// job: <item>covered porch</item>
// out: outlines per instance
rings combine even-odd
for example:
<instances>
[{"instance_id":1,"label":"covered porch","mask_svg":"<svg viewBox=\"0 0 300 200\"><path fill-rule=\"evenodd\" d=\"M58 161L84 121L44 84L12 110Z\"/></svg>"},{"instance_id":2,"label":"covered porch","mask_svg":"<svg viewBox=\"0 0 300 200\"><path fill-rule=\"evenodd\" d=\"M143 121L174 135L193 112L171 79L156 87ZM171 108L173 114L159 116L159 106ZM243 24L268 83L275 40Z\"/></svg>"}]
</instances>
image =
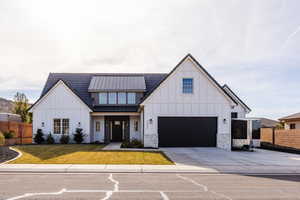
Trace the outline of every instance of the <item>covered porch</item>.
<instances>
[{"instance_id":1,"label":"covered porch","mask_svg":"<svg viewBox=\"0 0 300 200\"><path fill-rule=\"evenodd\" d=\"M95 112L91 114L91 131L90 129L91 142L104 143L118 142L129 141L135 139L139 140L143 142L142 131L141 114L137 112L128 113L130 112L107 113Z\"/></svg>"}]
</instances>

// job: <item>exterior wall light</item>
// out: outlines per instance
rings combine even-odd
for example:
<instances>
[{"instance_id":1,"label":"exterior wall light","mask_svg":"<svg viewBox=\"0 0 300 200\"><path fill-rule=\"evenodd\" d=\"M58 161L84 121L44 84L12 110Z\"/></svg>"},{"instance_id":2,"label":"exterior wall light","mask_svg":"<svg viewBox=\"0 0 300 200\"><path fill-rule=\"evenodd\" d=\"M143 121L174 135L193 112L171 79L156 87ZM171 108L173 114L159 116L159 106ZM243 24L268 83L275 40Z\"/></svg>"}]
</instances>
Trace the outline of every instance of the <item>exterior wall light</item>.
<instances>
[{"instance_id":1,"label":"exterior wall light","mask_svg":"<svg viewBox=\"0 0 300 200\"><path fill-rule=\"evenodd\" d=\"M78 127L81 127L81 122L78 122Z\"/></svg>"},{"instance_id":2,"label":"exterior wall light","mask_svg":"<svg viewBox=\"0 0 300 200\"><path fill-rule=\"evenodd\" d=\"M149 119L149 123L152 124L153 123L153 119L151 119L153 118Z\"/></svg>"},{"instance_id":3,"label":"exterior wall light","mask_svg":"<svg viewBox=\"0 0 300 200\"><path fill-rule=\"evenodd\" d=\"M226 124L227 119L225 117L223 120L224 125L225 124Z\"/></svg>"},{"instance_id":4,"label":"exterior wall light","mask_svg":"<svg viewBox=\"0 0 300 200\"><path fill-rule=\"evenodd\" d=\"M45 125L44 121L43 123L42 121L41 126L44 127Z\"/></svg>"}]
</instances>

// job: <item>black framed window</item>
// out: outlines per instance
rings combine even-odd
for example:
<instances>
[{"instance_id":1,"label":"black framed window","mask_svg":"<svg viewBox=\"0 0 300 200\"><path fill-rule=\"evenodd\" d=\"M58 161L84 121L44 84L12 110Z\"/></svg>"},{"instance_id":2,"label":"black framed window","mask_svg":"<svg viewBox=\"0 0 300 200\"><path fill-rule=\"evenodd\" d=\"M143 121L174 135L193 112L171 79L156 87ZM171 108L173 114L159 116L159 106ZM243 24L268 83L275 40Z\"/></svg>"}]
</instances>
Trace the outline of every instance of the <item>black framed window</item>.
<instances>
[{"instance_id":1,"label":"black framed window","mask_svg":"<svg viewBox=\"0 0 300 200\"><path fill-rule=\"evenodd\" d=\"M236 112L232 112L231 114L231 118L238 118L238 113Z\"/></svg>"},{"instance_id":2,"label":"black framed window","mask_svg":"<svg viewBox=\"0 0 300 200\"><path fill-rule=\"evenodd\" d=\"M54 119L53 122L53 133L56 134L60 134L61 132L61 120L59 119Z\"/></svg>"},{"instance_id":3,"label":"black framed window","mask_svg":"<svg viewBox=\"0 0 300 200\"><path fill-rule=\"evenodd\" d=\"M107 93L106 92L103 92L99 93L99 104L107 104Z\"/></svg>"},{"instance_id":4,"label":"black framed window","mask_svg":"<svg viewBox=\"0 0 300 200\"><path fill-rule=\"evenodd\" d=\"M115 92L109 92L108 95L108 103L111 104L117 104L117 93Z\"/></svg>"},{"instance_id":5,"label":"black framed window","mask_svg":"<svg viewBox=\"0 0 300 200\"><path fill-rule=\"evenodd\" d=\"M62 119L62 134L69 134L69 119Z\"/></svg>"},{"instance_id":6,"label":"black framed window","mask_svg":"<svg viewBox=\"0 0 300 200\"><path fill-rule=\"evenodd\" d=\"M126 93L124 92L118 92L118 104L126 104Z\"/></svg>"},{"instance_id":7,"label":"black framed window","mask_svg":"<svg viewBox=\"0 0 300 200\"><path fill-rule=\"evenodd\" d=\"M290 126L290 129L296 129L296 124L293 123L293 124L288 125Z\"/></svg>"},{"instance_id":8,"label":"black framed window","mask_svg":"<svg viewBox=\"0 0 300 200\"><path fill-rule=\"evenodd\" d=\"M243 120L232 120L232 139L247 139L247 121Z\"/></svg>"},{"instance_id":9,"label":"black framed window","mask_svg":"<svg viewBox=\"0 0 300 200\"><path fill-rule=\"evenodd\" d=\"M252 122L252 139L260 139L260 134L261 122L259 120L255 120L253 121Z\"/></svg>"},{"instance_id":10,"label":"black framed window","mask_svg":"<svg viewBox=\"0 0 300 200\"><path fill-rule=\"evenodd\" d=\"M127 93L127 103L130 104L135 104L136 102L136 93L132 92L128 92L130 93Z\"/></svg>"}]
</instances>

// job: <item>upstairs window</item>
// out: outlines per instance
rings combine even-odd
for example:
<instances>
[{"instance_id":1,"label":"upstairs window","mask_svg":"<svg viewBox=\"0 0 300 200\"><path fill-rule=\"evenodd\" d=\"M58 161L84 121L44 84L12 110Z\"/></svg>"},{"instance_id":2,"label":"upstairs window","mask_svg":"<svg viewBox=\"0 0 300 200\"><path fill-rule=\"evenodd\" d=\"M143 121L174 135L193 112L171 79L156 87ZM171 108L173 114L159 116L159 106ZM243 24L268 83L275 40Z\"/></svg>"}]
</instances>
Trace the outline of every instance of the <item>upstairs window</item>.
<instances>
[{"instance_id":1,"label":"upstairs window","mask_svg":"<svg viewBox=\"0 0 300 200\"><path fill-rule=\"evenodd\" d=\"M128 104L136 104L136 93L134 92L101 92L98 94L99 98L99 104L105 105L106 104L119 104L123 105Z\"/></svg>"},{"instance_id":2,"label":"upstairs window","mask_svg":"<svg viewBox=\"0 0 300 200\"><path fill-rule=\"evenodd\" d=\"M107 104L107 93L99 93L99 104Z\"/></svg>"},{"instance_id":3,"label":"upstairs window","mask_svg":"<svg viewBox=\"0 0 300 200\"><path fill-rule=\"evenodd\" d=\"M183 93L187 94L189 93L193 93L193 79L191 78L183 78L182 83L182 85Z\"/></svg>"},{"instance_id":4,"label":"upstairs window","mask_svg":"<svg viewBox=\"0 0 300 200\"><path fill-rule=\"evenodd\" d=\"M130 104L135 104L136 102L136 93L130 92L131 93L127 93L127 103Z\"/></svg>"},{"instance_id":5,"label":"upstairs window","mask_svg":"<svg viewBox=\"0 0 300 200\"><path fill-rule=\"evenodd\" d=\"M124 92L119 92L118 95L118 104L126 104L126 93Z\"/></svg>"},{"instance_id":6,"label":"upstairs window","mask_svg":"<svg viewBox=\"0 0 300 200\"><path fill-rule=\"evenodd\" d=\"M108 97L108 103L111 104L117 104L117 93L113 92L109 92L108 95L109 99Z\"/></svg>"}]
</instances>

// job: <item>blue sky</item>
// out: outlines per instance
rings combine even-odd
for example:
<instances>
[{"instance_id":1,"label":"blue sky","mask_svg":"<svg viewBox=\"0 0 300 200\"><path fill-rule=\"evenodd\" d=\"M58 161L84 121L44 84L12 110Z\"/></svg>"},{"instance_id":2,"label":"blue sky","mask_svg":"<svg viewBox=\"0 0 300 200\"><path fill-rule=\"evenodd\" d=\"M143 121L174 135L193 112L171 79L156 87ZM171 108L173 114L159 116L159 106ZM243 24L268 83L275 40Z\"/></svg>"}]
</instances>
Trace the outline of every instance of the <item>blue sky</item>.
<instances>
[{"instance_id":1,"label":"blue sky","mask_svg":"<svg viewBox=\"0 0 300 200\"><path fill-rule=\"evenodd\" d=\"M191 53L221 84L227 83L252 109L251 116L260 116L269 117L274 119L300 111L300 56L300 1L296 0L228 0L224 1L214 0L183 0L148 1L134 0L101 2L96 0L74 1L62 0L58 1L10 0L1 0L0 5L0 96L11 99L16 91L23 91L33 103L40 94L49 72L169 72L187 53Z\"/></svg>"}]
</instances>

